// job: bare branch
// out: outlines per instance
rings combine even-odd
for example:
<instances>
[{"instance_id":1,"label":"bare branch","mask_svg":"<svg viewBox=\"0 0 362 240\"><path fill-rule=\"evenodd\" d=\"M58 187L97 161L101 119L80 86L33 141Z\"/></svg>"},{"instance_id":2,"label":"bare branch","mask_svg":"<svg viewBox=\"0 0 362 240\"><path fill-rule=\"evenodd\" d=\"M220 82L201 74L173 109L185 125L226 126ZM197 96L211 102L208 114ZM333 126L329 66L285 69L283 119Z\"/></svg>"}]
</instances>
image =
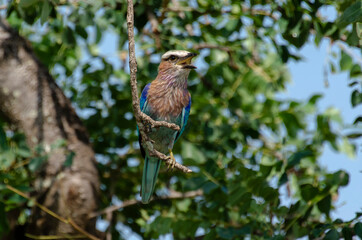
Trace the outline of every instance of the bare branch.
<instances>
[{"instance_id":1,"label":"bare branch","mask_svg":"<svg viewBox=\"0 0 362 240\"><path fill-rule=\"evenodd\" d=\"M337 43L336 41L337 46L341 49L351 57L357 61L359 65L362 65L362 58L353 52L353 50L349 47L345 45L338 41Z\"/></svg>"},{"instance_id":2,"label":"bare branch","mask_svg":"<svg viewBox=\"0 0 362 240\"><path fill-rule=\"evenodd\" d=\"M256 65L254 61L250 59L246 62L247 64L254 72L255 73L263 78L268 82L273 82L273 80L264 70L264 69Z\"/></svg>"},{"instance_id":3,"label":"bare branch","mask_svg":"<svg viewBox=\"0 0 362 240\"><path fill-rule=\"evenodd\" d=\"M125 201L121 204L108 207L100 211L89 214L88 218L90 219L101 215L111 213L120 209L123 208L138 204L142 204L142 202L135 199L130 199L132 200L127 200ZM203 192L200 188L199 190L186 192L185 193L174 191L170 191L170 195L154 198L150 201L160 200L177 199L192 198L203 195Z\"/></svg>"},{"instance_id":4,"label":"bare branch","mask_svg":"<svg viewBox=\"0 0 362 240\"><path fill-rule=\"evenodd\" d=\"M157 19L153 12L149 9L147 11L147 16L149 21L151 25L151 29L153 34L154 34L155 38L155 42L157 49L161 49L161 46L160 33L158 29L159 23L157 20Z\"/></svg>"},{"instance_id":5,"label":"bare branch","mask_svg":"<svg viewBox=\"0 0 362 240\"><path fill-rule=\"evenodd\" d=\"M171 159L165 155L157 151L153 147L152 140L147 136L146 132L149 127L153 128L166 127L178 131L180 130L179 126L175 124L170 123L163 121L155 121L144 113L142 113L139 107L139 102L137 84L137 63L135 55L134 27L134 19L133 0L127 0L128 7L127 8L127 24L129 43L129 56L130 76L130 80L132 95L132 106L136 121L138 126L142 141L142 146L146 149L151 156L155 156L167 163L171 163ZM178 163L174 167L186 173L193 171Z\"/></svg>"},{"instance_id":6,"label":"bare branch","mask_svg":"<svg viewBox=\"0 0 362 240\"><path fill-rule=\"evenodd\" d=\"M251 8L243 4L241 4L242 10L243 13L248 12L250 12L252 16L253 15L262 15L267 16L271 18L276 21L278 20L278 17L274 14L268 11L261 9L259 9Z\"/></svg>"}]
</instances>

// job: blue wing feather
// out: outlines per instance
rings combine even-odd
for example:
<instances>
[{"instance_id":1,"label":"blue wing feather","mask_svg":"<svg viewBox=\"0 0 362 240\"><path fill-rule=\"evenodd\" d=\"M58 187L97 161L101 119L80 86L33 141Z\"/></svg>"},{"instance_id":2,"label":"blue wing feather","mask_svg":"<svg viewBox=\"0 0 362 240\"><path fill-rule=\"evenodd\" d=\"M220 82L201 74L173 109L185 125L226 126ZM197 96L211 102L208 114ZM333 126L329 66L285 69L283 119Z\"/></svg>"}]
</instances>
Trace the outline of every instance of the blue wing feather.
<instances>
[{"instance_id":1,"label":"blue wing feather","mask_svg":"<svg viewBox=\"0 0 362 240\"><path fill-rule=\"evenodd\" d=\"M143 113L144 112L144 108L147 100L148 92L150 85L150 83L144 87L144 88L141 94L140 101L140 109ZM139 141L141 153L144 158L146 157L145 152L145 151L142 146L141 141L141 136L139 132L138 125L137 127L137 132L139 137Z\"/></svg>"},{"instance_id":2,"label":"blue wing feather","mask_svg":"<svg viewBox=\"0 0 362 240\"><path fill-rule=\"evenodd\" d=\"M140 99L140 108L142 112L144 107L144 106L147 99L149 87L150 87L150 83L146 85L142 92Z\"/></svg>"},{"instance_id":3,"label":"blue wing feather","mask_svg":"<svg viewBox=\"0 0 362 240\"><path fill-rule=\"evenodd\" d=\"M182 134L186 127L190 111L191 105L191 97L190 97L188 105L183 109L182 114L182 119L180 128L181 128L179 132L178 132L176 136L175 141L176 142Z\"/></svg>"}]
</instances>

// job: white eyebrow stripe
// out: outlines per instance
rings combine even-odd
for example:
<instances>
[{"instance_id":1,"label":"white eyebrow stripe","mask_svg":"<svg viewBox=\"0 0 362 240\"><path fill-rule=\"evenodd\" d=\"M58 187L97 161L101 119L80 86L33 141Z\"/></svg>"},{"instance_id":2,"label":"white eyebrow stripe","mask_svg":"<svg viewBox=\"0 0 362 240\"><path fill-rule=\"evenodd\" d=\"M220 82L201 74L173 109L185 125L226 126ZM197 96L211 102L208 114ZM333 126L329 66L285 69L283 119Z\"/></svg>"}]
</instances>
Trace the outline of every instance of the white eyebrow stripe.
<instances>
[{"instance_id":1,"label":"white eyebrow stripe","mask_svg":"<svg viewBox=\"0 0 362 240\"><path fill-rule=\"evenodd\" d=\"M169 51L162 55L161 59L166 59L170 57L172 55L174 55L181 58L187 56L190 52L182 50L173 50Z\"/></svg>"}]
</instances>

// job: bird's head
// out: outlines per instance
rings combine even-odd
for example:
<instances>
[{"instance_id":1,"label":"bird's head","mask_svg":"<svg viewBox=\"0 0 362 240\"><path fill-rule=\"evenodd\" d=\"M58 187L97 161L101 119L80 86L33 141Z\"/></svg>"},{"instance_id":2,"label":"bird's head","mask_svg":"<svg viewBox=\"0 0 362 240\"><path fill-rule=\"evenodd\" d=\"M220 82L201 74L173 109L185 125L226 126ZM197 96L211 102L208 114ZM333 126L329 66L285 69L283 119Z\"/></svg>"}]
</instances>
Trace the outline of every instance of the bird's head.
<instances>
[{"instance_id":1,"label":"bird's head","mask_svg":"<svg viewBox=\"0 0 362 240\"><path fill-rule=\"evenodd\" d=\"M197 56L197 54L182 50L171 50L173 51L169 51L162 55L161 60L161 62L159 66L159 74L167 76L170 76L178 78L187 78L188 75L192 69L196 69L196 67L190 63L193 57Z\"/></svg>"}]
</instances>

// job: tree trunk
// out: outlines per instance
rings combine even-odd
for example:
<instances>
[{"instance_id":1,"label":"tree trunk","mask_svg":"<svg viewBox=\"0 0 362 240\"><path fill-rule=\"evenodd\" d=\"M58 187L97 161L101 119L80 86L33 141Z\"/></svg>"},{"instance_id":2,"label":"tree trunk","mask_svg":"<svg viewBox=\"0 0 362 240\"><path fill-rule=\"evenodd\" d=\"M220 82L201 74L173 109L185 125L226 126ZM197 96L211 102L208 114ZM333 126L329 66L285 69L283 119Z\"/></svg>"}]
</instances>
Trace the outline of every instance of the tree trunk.
<instances>
[{"instance_id":1,"label":"tree trunk","mask_svg":"<svg viewBox=\"0 0 362 240\"><path fill-rule=\"evenodd\" d=\"M46 69L35 56L26 40L20 36L0 18L0 111L5 117L23 131L27 138L29 146L33 147L41 144L49 156L45 167L43 176L39 176L34 185L37 191L39 202L66 219L70 217L75 223L90 233L95 233L95 220L88 220L87 215L97 209L97 198L99 186L99 181L95 163L95 156L88 139L86 130L77 116L69 101L54 81ZM40 235L79 234L71 225L61 222L39 209L33 209L31 226L27 231ZM66 146L51 151L50 146L63 138L66 142ZM64 162L70 151L75 153L71 167L65 167Z\"/></svg>"}]
</instances>

